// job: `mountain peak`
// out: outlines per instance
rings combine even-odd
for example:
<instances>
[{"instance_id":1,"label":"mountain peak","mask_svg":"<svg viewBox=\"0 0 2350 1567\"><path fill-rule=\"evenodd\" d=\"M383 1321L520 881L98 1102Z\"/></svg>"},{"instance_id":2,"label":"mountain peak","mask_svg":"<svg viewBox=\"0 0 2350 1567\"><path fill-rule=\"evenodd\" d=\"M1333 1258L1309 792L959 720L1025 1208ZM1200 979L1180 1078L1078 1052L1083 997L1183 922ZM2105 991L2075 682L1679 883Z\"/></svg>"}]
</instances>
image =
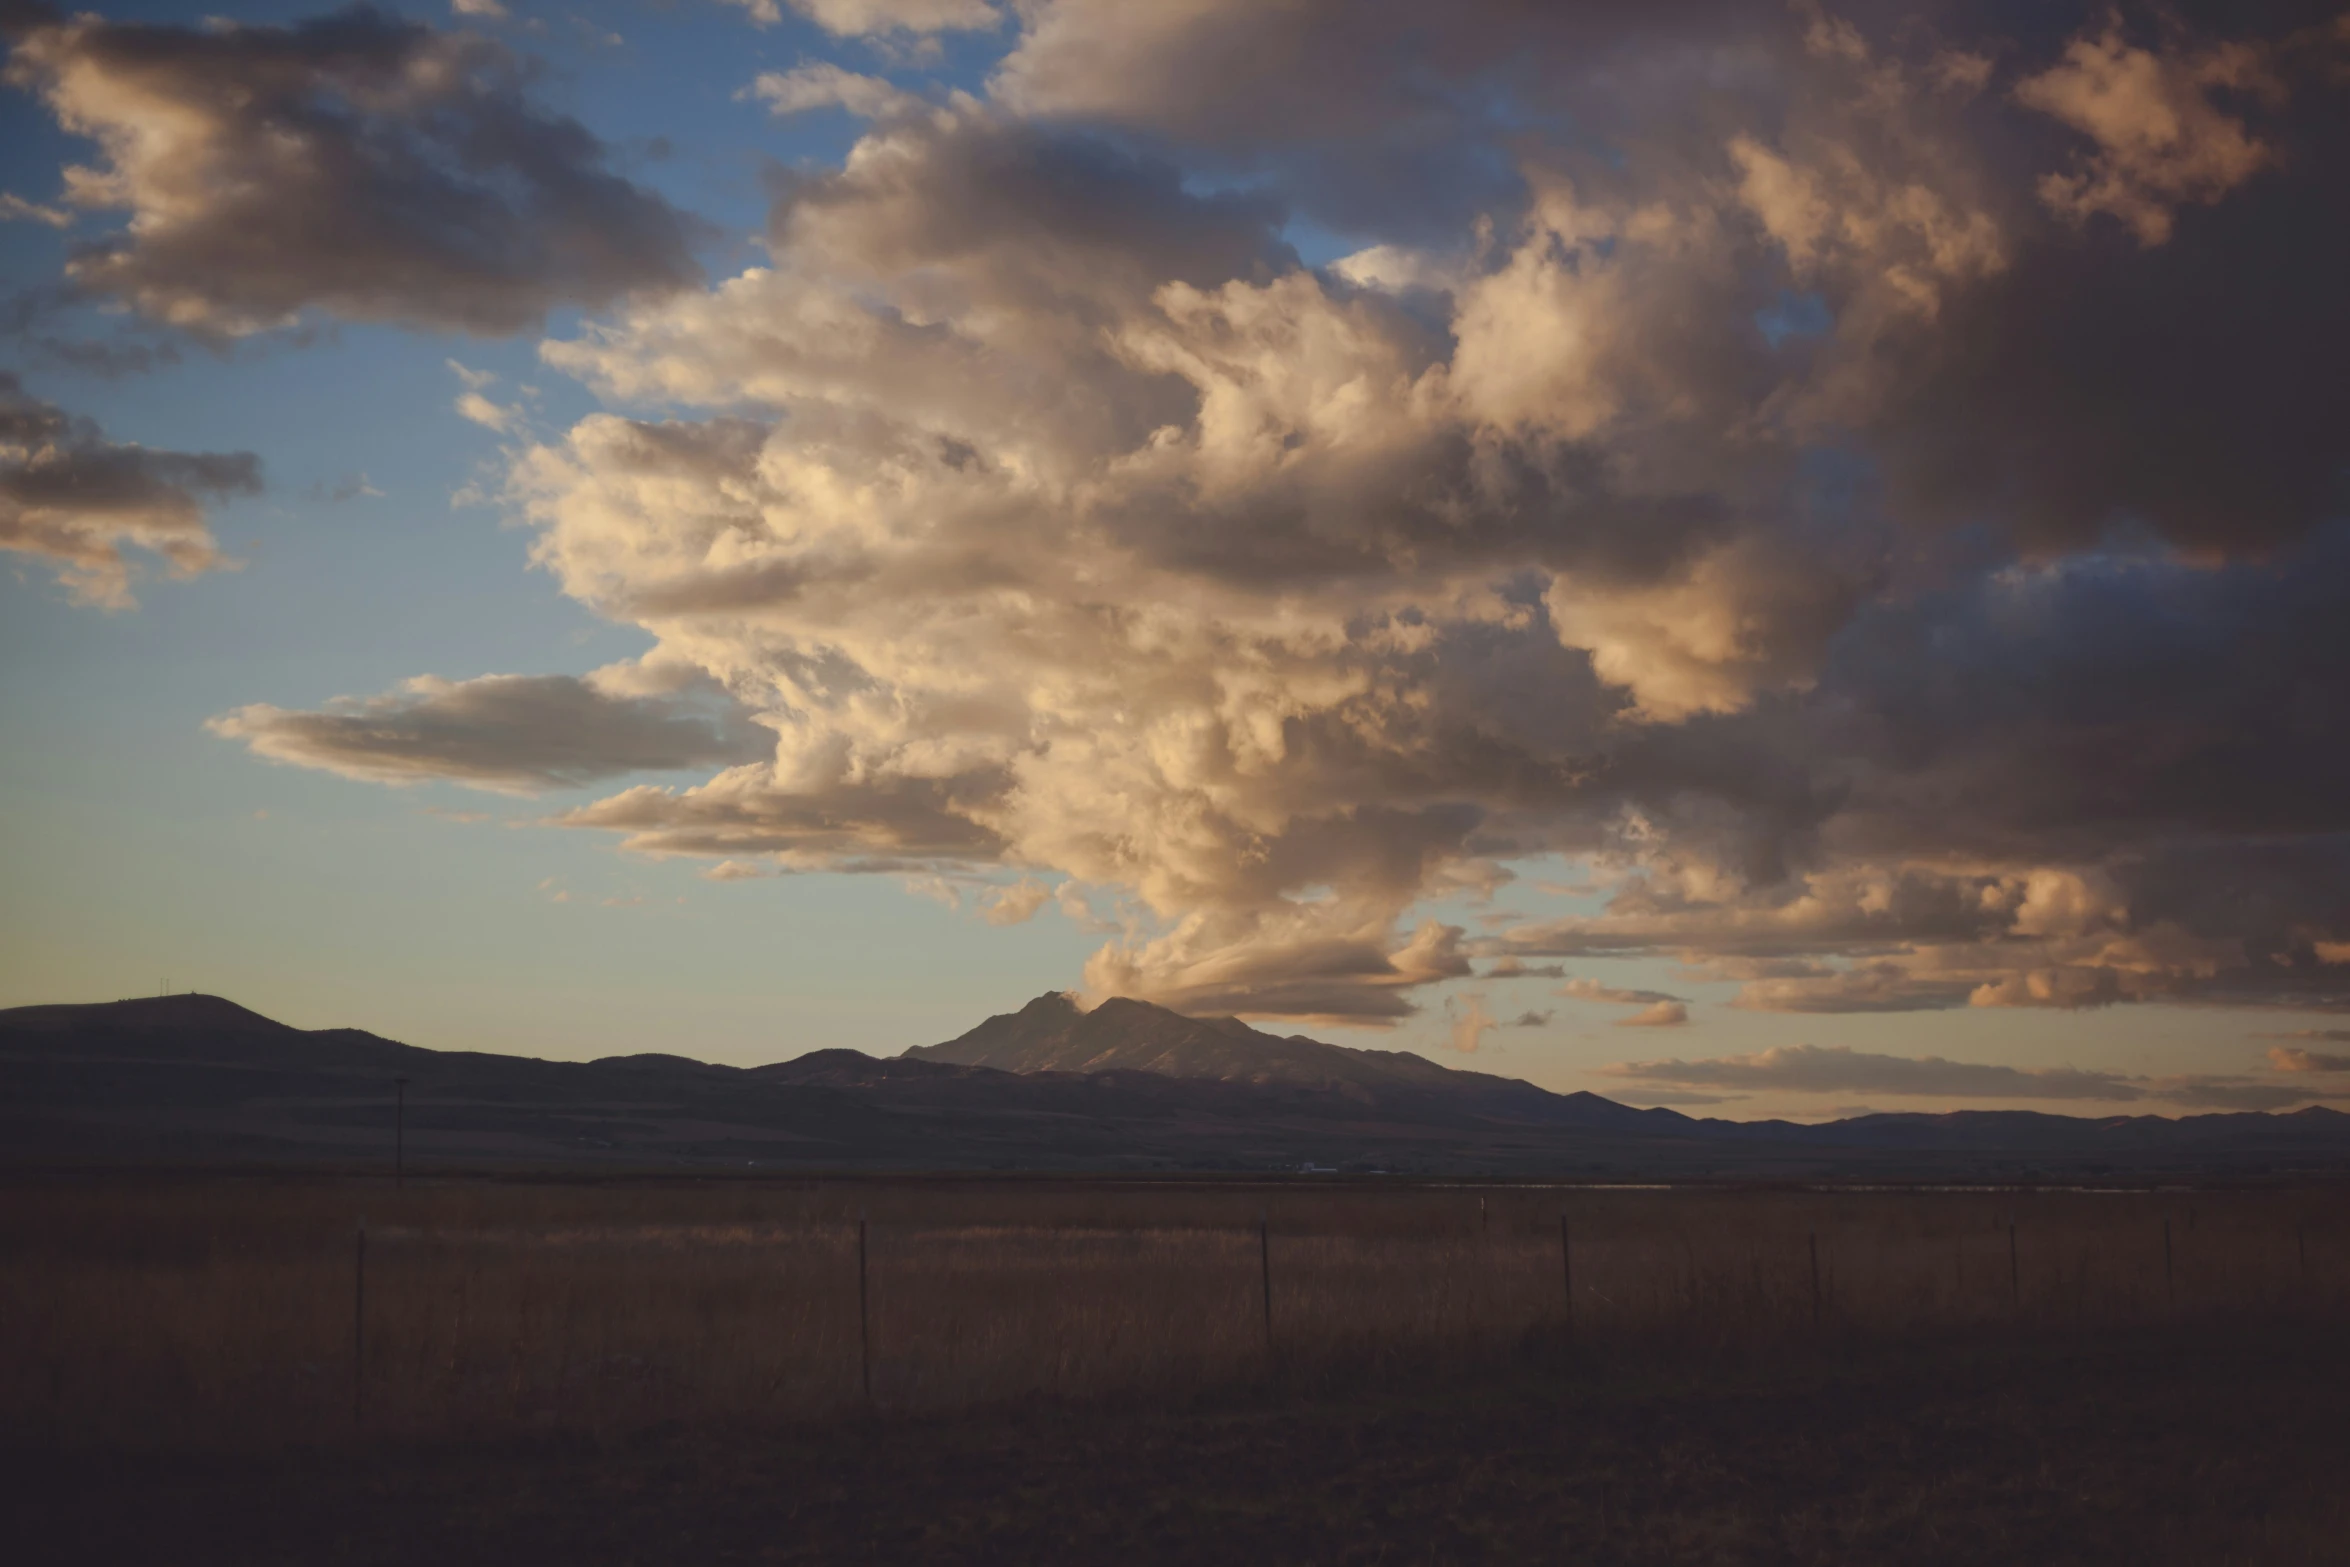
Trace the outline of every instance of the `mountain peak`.
<instances>
[{"instance_id":1,"label":"mountain peak","mask_svg":"<svg viewBox=\"0 0 2350 1567\"><path fill-rule=\"evenodd\" d=\"M1565 1117L1593 1120L1642 1115L1587 1094L1575 1103L1519 1080L1449 1068L1409 1052L1342 1047L1298 1035L1276 1037L1232 1017L1191 1017L1140 999L1114 996L1083 1012L1066 996L1056 993L1037 998L1018 1012L995 1015L957 1039L904 1052L910 1058L1019 1073L1133 1071L1168 1077L1283 1087L1335 1094L1365 1104L1431 1103L1459 1110L1544 1121Z\"/></svg>"}]
</instances>

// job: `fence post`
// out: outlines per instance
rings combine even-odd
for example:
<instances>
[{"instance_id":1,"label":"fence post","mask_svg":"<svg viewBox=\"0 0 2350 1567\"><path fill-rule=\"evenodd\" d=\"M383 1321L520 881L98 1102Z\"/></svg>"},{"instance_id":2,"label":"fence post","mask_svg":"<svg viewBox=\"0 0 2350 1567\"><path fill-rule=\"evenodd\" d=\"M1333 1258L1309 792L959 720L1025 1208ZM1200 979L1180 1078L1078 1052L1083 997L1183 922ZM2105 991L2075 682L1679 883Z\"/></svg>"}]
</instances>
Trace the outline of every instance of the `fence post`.
<instances>
[{"instance_id":1,"label":"fence post","mask_svg":"<svg viewBox=\"0 0 2350 1567\"><path fill-rule=\"evenodd\" d=\"M1808 1235L1811 1291L1811 1321L1816 1328L1820 1320L1822 1308L1822 1295L1816 1230Z\"/></svg>"},{"instance_id":2,"label":"fence post","mask_svg":"<svg viewBox=\"0 0 2350 1567\"><path fill-rule=\"evenodd\" d=\"M1273 1326L1273 1304L1269 1254L1269 1211L1260 1210L1260 1240L1261 1294L1265 1343L1268 1361L1272 1359L1274 1347Z\"/></svg>"},{"instance_id":3,"label":"fence post","mask_svg":"<svg viewBox=\"0 0 2350 1567\"><path fill-rule=\"evenodd\" d=\"M363 1216L358 1222L355 1239L354 1296L353 1415L355 1429L364 1425L364 1380L366 1245L365 1223Z\"/></svg>"},{"instance_id":4,"label":"fence post","mask_svg":"<svg viewBox=\"0 0 2350 1567\"><path fill-rule=\"evenodd\" d=\"M2011 1279L2011 1307L2020 1316L2020 1266L2018 1256L2016 1226L2012 1219L2007 1231L2010 1245Z\"/></svg>"},{"instance_id":5,"label":"fence post","mask_svg":"<svg viewBox=\"0 0 2350 1567\"><path fill-rule=\"evenodd\" d=\"M1568 1216L1562 1213L1560 1217L1560 1227L1563 1279L1565 1298L1565 1318L1568 1341L1572 1343L1575 1330L1575 1304L1573 1287L1571 1237Z\"/></svg>"},{"instance_id":6,"label":"fence post","mask_svg":"<svg viewBox=\"0 0 2350 1567\"><path fill-rule=\"evenodd\" d=\"M860 1209L857 1226L858 1256L858 1282L861 1386L864 1402L869 1409L872 1404L868 1265L868 1221L866 1212Z\"/></svg>"}]
</instances>

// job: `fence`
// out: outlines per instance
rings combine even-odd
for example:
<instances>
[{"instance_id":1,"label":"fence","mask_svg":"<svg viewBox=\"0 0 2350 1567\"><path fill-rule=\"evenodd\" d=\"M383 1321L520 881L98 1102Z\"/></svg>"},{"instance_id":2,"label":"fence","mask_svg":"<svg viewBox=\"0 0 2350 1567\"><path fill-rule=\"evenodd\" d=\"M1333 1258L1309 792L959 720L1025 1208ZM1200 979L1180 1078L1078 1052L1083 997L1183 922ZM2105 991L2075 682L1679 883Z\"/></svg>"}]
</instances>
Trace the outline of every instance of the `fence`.
<instances>
[{"instance_id":1,"label":"fence","mask_svg":"<svg viewBox=\"0 0 2350 1567\"><path fill-rule=\"evenodd\" d=\"M429 1187L412 1181L404 1194L325 1188L47 1194L43 1219L0 1221L7 1262L0 1428L12 1443L186 1446L623 1428L656 1421L798 1419L1218 1387L1268 1374L1354 1376L1535 1344L1675 1354L1991 1328L2024 1332L2177 1319L2337 1315L2350 1277L2340 1193L1853 1192L1555 1189L820 1186L742 1191ZM375 1210L363 1228L346 1216L357 1199Z\"/></svg>"}]
</instances>

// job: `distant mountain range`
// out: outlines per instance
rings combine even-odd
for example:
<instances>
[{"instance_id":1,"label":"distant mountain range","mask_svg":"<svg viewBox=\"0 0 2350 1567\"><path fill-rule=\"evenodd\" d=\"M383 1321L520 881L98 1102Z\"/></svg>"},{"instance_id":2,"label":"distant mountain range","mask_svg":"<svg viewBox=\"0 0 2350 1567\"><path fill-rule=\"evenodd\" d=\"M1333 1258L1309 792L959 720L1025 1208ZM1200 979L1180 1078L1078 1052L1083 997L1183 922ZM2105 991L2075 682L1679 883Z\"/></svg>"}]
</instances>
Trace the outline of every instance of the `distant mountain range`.
<instances>
[{"instance_id":1,"label":"distant mountain range","mask_svg":"<svg viewBox=\"0 0 2350 1567\"><path fill-rule=\"evenodd\" d=\"M745 1070L656 1053L571 1062L421 1049L352 1029L299 1031L216 997L188 995L99 1004L0 1009L0 1156L19 1165L143 1162L382 1163L404 1095L406 1148L417 1166L569 1164L807 1169L1293 1170L1304 1164L1356 1170L1615 1177L1983 1177L2350 1170L2350 1117L2331 1111L2080 1118L2016 1111L1873 1115L1819 1125L1704 1119L1442 1066L1410 1053L1348 1048L1116 998L1087 1011L1051 993L947 1042L884 1059L832 1048Z\"/></svg>"}]
</instances>

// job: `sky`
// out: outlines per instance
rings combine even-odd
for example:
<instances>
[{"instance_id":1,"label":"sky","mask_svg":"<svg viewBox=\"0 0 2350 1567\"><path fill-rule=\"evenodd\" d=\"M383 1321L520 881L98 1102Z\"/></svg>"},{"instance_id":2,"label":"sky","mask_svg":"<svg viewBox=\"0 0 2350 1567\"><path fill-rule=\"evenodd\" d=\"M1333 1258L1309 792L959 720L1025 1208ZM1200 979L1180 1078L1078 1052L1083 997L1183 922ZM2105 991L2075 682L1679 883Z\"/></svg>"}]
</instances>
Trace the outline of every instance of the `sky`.
<instances>
[{"instance_id":1,"label":"sky","mask_svg":"<svg viewBox=\"0 0 2350 1567\"><path fill-rule=\"evenodd\" d=\"M2336 6L1294 0L774 0L66 11L0 2L0 1006L204 989L295 1024L568 1059L654 1049L737 1063L937 1042L1047 990L1125 996L1624 1099L1738 1117L2001 1106L2088 1115L2350 1106L2350 433L2338 406L2350 328L2350 13Z\"/></svg>"}]
</instances>

